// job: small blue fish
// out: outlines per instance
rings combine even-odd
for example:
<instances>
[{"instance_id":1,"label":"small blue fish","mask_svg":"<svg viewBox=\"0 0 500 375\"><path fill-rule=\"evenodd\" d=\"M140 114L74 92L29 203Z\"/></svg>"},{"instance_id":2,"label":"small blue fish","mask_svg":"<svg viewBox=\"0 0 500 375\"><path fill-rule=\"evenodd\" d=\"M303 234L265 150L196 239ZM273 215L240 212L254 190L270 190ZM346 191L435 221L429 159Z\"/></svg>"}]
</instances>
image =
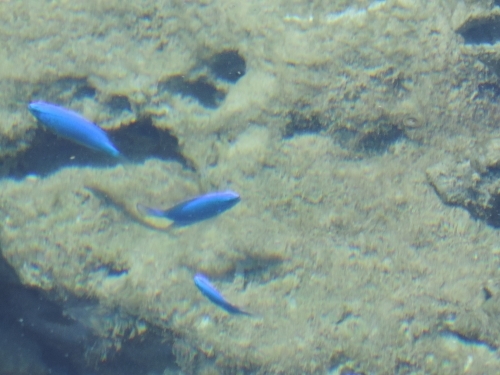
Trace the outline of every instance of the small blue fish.
<instances>
[{"instance_id":1,"label":"small blue fish","mask_svg":"<svg viewBox=\"0 0 500 375\"><path fill-rule=\"evenodd\" d=\"M173 221L176 226L185 226L214 217L231 208L240 201L240 197L236 192L228 191L209 193L180 203L166 210L146 207L137 203L137 209L144 214L159 217L166 218Z\"/></svg>"},{"instance_id":2,"label":"small blue fish","mask_svg":"<svg viewBox=\"0 0 500 375\"><path fill-rule=\"evenodd\" d=\"M29 110L43 125L59 136L65 138L83 146L99 151L103 152L114 157L119 157L120 153L115 147L109 139L106 133L99 127L79 114L75 112L56 105L40 101L29 103Z\"/></svg>"},{"instance_id":3,"label":"small blue fish","mask_svg":"<svg viewBox=\"0 0 500 375\"><path fill-rule=\"evenodd\" d=\"M194 277L194 282L203 295L209 299L212 302L223 309L227 312L231 314L241 314L250 316L251 314L245 311L234 305L230 304L214 286L210 282L206 276L198 273Z\"/></svg>"}]
</instances>

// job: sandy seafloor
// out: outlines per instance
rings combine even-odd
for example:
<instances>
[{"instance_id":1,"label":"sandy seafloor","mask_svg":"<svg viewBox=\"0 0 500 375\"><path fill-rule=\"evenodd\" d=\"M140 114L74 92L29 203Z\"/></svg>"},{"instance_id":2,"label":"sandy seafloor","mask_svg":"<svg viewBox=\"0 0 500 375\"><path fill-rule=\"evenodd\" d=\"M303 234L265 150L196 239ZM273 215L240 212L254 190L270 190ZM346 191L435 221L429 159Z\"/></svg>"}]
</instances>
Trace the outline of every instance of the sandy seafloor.
<instances>
[{"instance_id":1,"label":"sandy seafloor","mask_svg":"<svg viewBox=\"0 0 500 375\"><path fill-rule=\"evenodd\" d=\"M151 1L26 1L0 0L0 187L1 253L16 275L0 270L1 291L13 310L0 313L0 374L14 374L304 374L500 374L500 235L499 231L500 103L498 34L494 25L500 21L499 1L416 0L294 1ZM40 99L76 109L109 131L131 162L118 164L43 131L26 109L27 102ZM154 229L166 223L145 221L134 209L137 203L166 207L206 191L232 189L241 194L241 203L219 217L184 228ZM206 273L229 300L256 314L252 317L230 315L204 299L191 280L196 271ZM65 366L49 362L43 345L56 342L53 352L68 352ZM37 313L41 301L59 310L56 317Z\"/></svg>"}]
</instances>

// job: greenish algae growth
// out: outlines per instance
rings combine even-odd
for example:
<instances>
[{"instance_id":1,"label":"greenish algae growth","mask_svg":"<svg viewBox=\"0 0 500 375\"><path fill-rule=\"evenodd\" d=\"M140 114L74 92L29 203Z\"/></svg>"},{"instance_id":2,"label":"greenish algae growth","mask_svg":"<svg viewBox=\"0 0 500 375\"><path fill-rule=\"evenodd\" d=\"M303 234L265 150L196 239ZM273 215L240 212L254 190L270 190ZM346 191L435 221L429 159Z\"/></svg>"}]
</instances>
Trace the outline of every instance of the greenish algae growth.
<instances>
[{"instance_id":1,"label":"greenish algae growth","mask_svg":"<svg viewBox=\"0 0 500 375\"><path fill-rule=\"evenodd\" d=\"M430 185L424 172L438 161L452 154L457 160L473 158L479 144L498 136L499 104L479 90L480 84L497 82L493 72L480 62L490 53L482 47L465 47L457 29L472 13L490 13L493 1L409 1L403 0L339 2L176 2L144 0L53 4L0 1L0 31L6 47L0 49L1 157L16 156L30 145L36 123L25 113L25 103L36 96L70 106L107 128L119 128L141 118L151 118L155 127L166 129L178 139L183 157L194 165L191 172L174 162L151 160L142 165L104 169L64 169L45 179L30 177L20 181L0 180L1 247L3 256L13 265L24 283L73 295L97 298L104 307L121 310L124 315L102 321L118 327L109 334L116 349L125 332L139 320L171 339L175 359L185 373L323 374L340 372L346 366L362 373L460 374L469 373L498 374L498 324L499 231L471 218L464 209L444 205ZM136 202L164 207L197 193L228 187L242 194L242 203L220 217L176 231L151 230L134 211ZM194 272L208 273L229 300L261 315L261 320L232 317L207 302L191 282ZM198 100L168 90L170 80L183 75L189 82L202 77L226 95L217 108L205 108ZM210 71L208 61L223 50L236 50L246 59L247 73L234 84L218 81ZM5 159L4 174L16 166L16 160ZM112 269L129 271L118 276L109 274ZM320 129L310 135L302 130Z\"/></svg>"}]
</instances>

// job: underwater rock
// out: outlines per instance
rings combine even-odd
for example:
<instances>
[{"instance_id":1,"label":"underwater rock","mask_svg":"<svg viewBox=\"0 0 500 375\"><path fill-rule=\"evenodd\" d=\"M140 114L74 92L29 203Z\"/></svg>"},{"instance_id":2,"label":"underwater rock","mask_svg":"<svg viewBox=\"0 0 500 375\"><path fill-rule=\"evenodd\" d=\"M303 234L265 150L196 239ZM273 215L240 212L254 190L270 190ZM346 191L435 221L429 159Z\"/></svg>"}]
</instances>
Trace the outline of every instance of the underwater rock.
<instances>
[{"instance_id":1,"label":"underwater rock","mask_svg":"<svg viewBox=\"0 0 500 375\"><path fill-rule=\"evenodd\" d=\"M496 230L470 219L464 210L445 207L429 186L423 172L437 160L443 160L463 140L496 138L500 114L497 101L478 98L478 88L496 84L494 74L468 52L453 20L473 14L473 7L491 7L492 1L349 1L285 2L271 7L255 2L184 2L141 0L137 2L65 2L48 10L43 2L0 2L0 35L5 46L0 51L1 171L20 180L0 180L0 251L14 267L24 285L61 292L62 297L92 297L108 312L92 314L87 310L71 310L80 322L95 316L105 340L97 352L119 355L131 336L145 338L152 331L151 347L165 338L166 359L176 362L184 373L251 373L322 374L349 366L359 373L463 373L468 346L453 355L445 345L437 346L443 316L453 316L475 304L485 279L498 278L497 256L490 249L499 240ZM69 163L73 154L48 150L61 144L37 131L25 108L28 101L41 99L73 108L118 136L126 134L121 151L140 156L127 166L98 163ZM470 204L476 216L487 218L495 205L496 167L482 168L479 158L468 165L465 157L428 170L429 179L451 204ZM134 212L136 203L167 207L191 196L220 189L234 189L242 195L242 203L215 221L167 231L153 229ZM238 320L206 304L190 280L198 271L214 276L228 300L263 314L261 319ZM468 369L473 373L497 374L499 365L494 353L486 353ZM50 168L32 168L24 156L33 156L44 166L42 155L65 163L50 162ZM150 356L134 362L147 368Z\"/></svg>"},{"instance_id":2,"label":"underwater rock","mask_svg":"<svg viewBox=\"0 0 500 375\"><path fill-rule=\"evenodd\" d=\"M426 171L429 181L443 201L448 204L455 205L464 205L471 200L469 197L469 192L475 186L473 176L475 172L468 160L461 163L457 163L452 160L446 160L432 166Z\"/></svg>"},{"instance_id":3,"label":"underwater rock","mask_svg":"<svg viewBox=\"0 0 500 375\"><path fill-rule=\"evenodd\" d=\"M426 172L429 181L441 199L447 204L460 206L468 210L473 217L484 221L494 227L500 227L500 139L491 139L483 148L478 150L473 160L456 161L451 157L428 168Z\"/></svg>"},{"instance_id":4,"label":"underwater rock","mask_svg":"<svg viewBox=\"0 0 500 375\"><path fill-rule=\"evenodd\" d=\"M77 11L67 5L52 12L52 18L37 26L31 23L11 25L7 15L3 21L7 28L20 31L9 35L5 51L12 52L2 60L10 62L3 71L2 118L16 119L2 124L8 143L0 147L0 158L19 155L33 143L35 123L26 116L24 107L30 100L46 100L73 108L108 131L124 128L149 118L153 126L166 131L179 142L181 154L196 167L205 168L213 157L207 157L219 144L244 132L248 124L266 124L270 131L289 136L293 130L321 129L355 131L362 139L352 151L356 154L368 149L368 156L383 150L402 133L412 140L412 135L391 119L384 125L378 124L372 112L382 110L389 112L403 102L420 103L434 123L453 123L440 110L451 98L446 91L430 90L432 86L445 87L455 73L452 68L443 73L442 58L449 55L446 66L459 59L452 53L458 45L444 20L435 18L442 10L440 5L410 14L408 1L393 5L386 1L356 1L348 6L342 3L320 3L311 14L299 4L292 4L267 12L240 9L225 22L213 23L213 14L226 14L228 5L214 3L204 7L197 3L175 4L145 0L138 9L125 2L119 12L109 11L110 5L88 4ZM5 1L3 15L21 11L29 17L39 15L42 8L23 5L18 9ZM432 137L426 121L421 123L418 139L428 142ZM293 116L312 120L293 125L286 114L298 112ZM294 103L305 102L312 109L303 113ZM94 30L102 27L97 44ZM419 31L426 27L432 31L430 36ZM458 66L462 75L471 67ZM74 17L87 22L67 22ZM26 55L36 55L37 59L24 59ZM389 20L391 27L382 31ZM97 13L103 15L102 19L93 16ZM319 115L321 122L313 120Z\"/></svg>"},{"instance_id":5,"label":"underwater rock","mask_svg":"<svg viewBox=\"0 0 500 375\"><path fill-rule=\"evenodd\" d=\"M454 320L450 322L445 322L444 327L445 331L454 335L461 340L477 345L483 345L495 351L499 346L500 342L498 338L500 331L500 323L497 316L488 316L483 310L479 309L477 310L468 310L460 312Z\"/></svg>"}]
</instances>

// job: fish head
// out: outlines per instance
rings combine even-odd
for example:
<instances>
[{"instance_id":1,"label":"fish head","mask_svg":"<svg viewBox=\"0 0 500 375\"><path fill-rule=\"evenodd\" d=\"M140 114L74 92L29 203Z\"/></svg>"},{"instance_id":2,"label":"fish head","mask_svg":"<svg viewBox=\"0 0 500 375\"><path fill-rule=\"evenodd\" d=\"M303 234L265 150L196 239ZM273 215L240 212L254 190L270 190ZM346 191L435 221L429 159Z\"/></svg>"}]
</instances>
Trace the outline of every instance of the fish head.
<instances>
[{"instance_id":1,"label":"fish head","mask_svg":"<svg viewBox=\"0 0 500 375\"><path fill-rule=\"evenodd\" d=\"M40 114L43 110L43 108L46 106L46 102L36 101L35 102L31 102L28 106L29 111L34 115L36 116Z\"/></svg>"},{"instance_id":2,"label":"fish head","mask_svg":"<svg viewBox=\"0 0 500 375\"><path fill-rule=\"evenodd\" d=\"M60 117L60 112L67 111L54 105L43 101L35 101L28 104L28 108L32 115L43 123L47 122L52 123L52 119L58 114Z\"/></svg>"},{"instance_id":3,"label":"fish head","mask_svg":"<svg viewBox=\"0 0 500 375\"><path fill-rule=\"evenodd\" d=\"M241 199L238 193L235 192L230 190L226 190L228 191L225 191L217 193L217 196L220 201L223 202L223 201L228 202L234 202L234 204L238 203L240 200Z\"/></svg>"},{"instance_id":4,"label":"fish head","mask_svg":"<svg viewBox=\"0 0 500 375\"><path fill-rule=\"evenodd\" d=\"M200 273L197 273L194 277L193 279L196 285L196 286L200 287L204 285L211 285L207 277L204 275Z\"/></svg>"}]
</instances>

